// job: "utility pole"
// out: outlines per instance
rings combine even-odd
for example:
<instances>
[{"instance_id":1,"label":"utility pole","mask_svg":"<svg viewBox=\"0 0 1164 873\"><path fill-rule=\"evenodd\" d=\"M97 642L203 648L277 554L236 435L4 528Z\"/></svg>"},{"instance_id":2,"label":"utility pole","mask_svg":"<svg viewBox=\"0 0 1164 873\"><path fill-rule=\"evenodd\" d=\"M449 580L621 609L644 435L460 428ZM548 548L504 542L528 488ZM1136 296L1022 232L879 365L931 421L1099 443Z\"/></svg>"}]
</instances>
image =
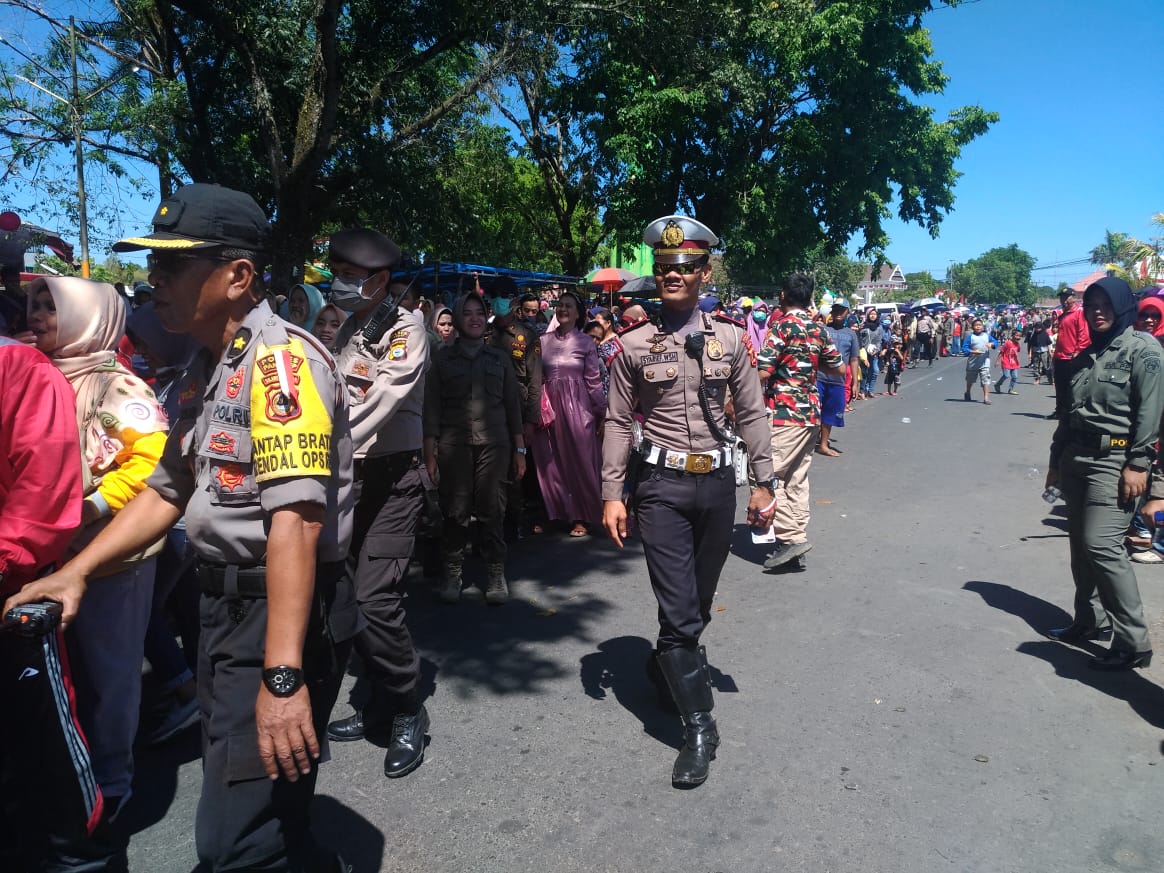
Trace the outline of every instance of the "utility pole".
<instances>
[{"instance_id":1,"label":"utility pole","mask_svg":"<svg viewBox=\"0 0 1164 873\"><path fill-rule=\"evenodd\" d=\"M75 137L75 153L77 177L79 220L79 233L81 249L81 273L84 278L90 278L90 266L87 223L87 213L83 158L83 124L82 111L83 105L79 89L78 74L75 17L69 16L72 85L72 99L70 103Z\"/></svg>"}]
</instances>

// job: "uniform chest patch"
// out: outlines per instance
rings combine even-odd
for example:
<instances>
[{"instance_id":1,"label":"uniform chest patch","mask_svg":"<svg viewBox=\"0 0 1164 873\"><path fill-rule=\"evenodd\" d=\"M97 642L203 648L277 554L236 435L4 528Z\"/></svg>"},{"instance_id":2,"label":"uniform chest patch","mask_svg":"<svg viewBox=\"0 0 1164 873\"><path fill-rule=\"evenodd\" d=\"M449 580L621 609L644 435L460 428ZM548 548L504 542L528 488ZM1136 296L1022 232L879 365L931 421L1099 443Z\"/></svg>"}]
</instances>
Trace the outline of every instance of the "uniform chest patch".
<instances>
[{"instance_id":1,"label":"uniform chest patch","mask_svg":"<svg viewBox=\"0 0 1164 873\"><path fill-rule=\"evenodd\" d=\"M651 354L640 357L640 366L647 366L666 363L677 363L679 359L678 352L670 352L659 354Z\"/></svg>"},{"instance_id":2,"label":"uniform chest patch","mask_svg":"<svg viewBox=\"0 0 1164 873\"><path fill-rule=\"evenodd\" d=\"M232 492L240 488L245 484L246 478L245 470L238 464L228 464L213 467L213 475L219 486L223 491Z\"/></svg>"},{"instance_id":3,"label":"uniform chest patch","mask_svg":"<svg viewBox=\"0 0 1164 873\"><path fill-rule=\"evenodd\" d=\"M366 361L361 360L353 362L351 371L353 375L362 378L367 378L370 373L370 364Z\"/></svg>"},{"instance_id":4,"label":"uniform chest patch","mask_svg":"<svg viewBox=\"0 0 1164 873\"><path fill-rule=\"evenodd\" d=\"M237 398L241 391L245 374L245 367L241 366L226 380L225 393L228 398L233 399Z\"/></svg>"},{"instance_id":5,"label":"uniform chest patch","mask_svg":"<svg viewBox=\"0 0 1164 873\"><path fill-rule=\"evenodd\" d=\"M724 348L722 342L715 338L707 340L706 349L708 358L712 360L718 360L722 359L724 352Z\"/></svg>"},{"instance_id":6,"label":"uniform chest patch","mask_svg":"<svg viewBox=\"0 0 1164 873\"><path fill-rule=\"evenodd\" d=\"M219 431L209 435L208 446L209 450L217 454L226 455L231 455L235 454L236 446L236 441L235 437L225 431Z\"/></svg>"}]
</instances>

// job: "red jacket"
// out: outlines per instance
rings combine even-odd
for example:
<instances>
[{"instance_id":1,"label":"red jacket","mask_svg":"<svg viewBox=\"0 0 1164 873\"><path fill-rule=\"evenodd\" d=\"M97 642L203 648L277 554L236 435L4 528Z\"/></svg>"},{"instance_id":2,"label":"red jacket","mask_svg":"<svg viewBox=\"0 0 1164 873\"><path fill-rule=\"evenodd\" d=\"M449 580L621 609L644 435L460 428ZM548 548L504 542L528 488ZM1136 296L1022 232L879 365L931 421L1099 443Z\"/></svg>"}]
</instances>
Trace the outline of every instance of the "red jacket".
<instances>
[{"instance_id":1,"label":"red jacket","mask_svg":"<svg viewBox=\"0 0 1164 873\"><path fill-rule=\"evenodd\" d=\"M20 589L43 569L59 558L80 523L82 504L81 463L74 393L66 378L37 349L0 338L0 575L0 602Z\"/></svg>"},{"instance_id":2,"label":"red jacket","mask_svg":"<svg viewBox=\"0 0 1164 873\"><path fill-rule=\"evenodd\" d=\"M1082 307L1077 307L1061 317L1053 358L1057 360L1067 360L1075 357L1090 344L1089 330L1084 315Z\"/></svg>"}]
</instances>

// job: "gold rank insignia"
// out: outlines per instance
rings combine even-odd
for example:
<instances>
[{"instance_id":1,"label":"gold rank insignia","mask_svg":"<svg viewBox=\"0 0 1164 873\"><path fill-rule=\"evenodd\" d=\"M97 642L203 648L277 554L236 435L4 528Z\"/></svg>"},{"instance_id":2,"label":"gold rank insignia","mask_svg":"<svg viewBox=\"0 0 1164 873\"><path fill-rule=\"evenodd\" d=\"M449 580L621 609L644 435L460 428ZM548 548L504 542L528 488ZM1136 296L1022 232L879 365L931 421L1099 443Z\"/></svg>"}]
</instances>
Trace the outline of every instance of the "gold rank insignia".
<instances>
[{"instance_id":1,"label":"gold rank insignia","mask_svg":"<svg viewBox=\"0 0 1164 873\"><path fill-rule=\"evenodd\" d=\"M668 222L666 226L661 233L661 242L666 246L670 248L677 248L682 245L685 240L685 236L683 230L674 220Z\"/></svg>"},{"instance_id":2,"label":"gold rank insignia","mask_svg":"<svg viewBox=\"0 0 1164 873\"><path fill-rule=\"evenodd\" d=\"M721 341L715 338L707 340L706 349L708 358L712 360L719 360L723 357L724 349Z\"/></svg>"},{"instance_id":3,"label":"gold rank insignia","mask_svg":"<svg viewBox=\"0 0 1164 873\"><path fill-rule=\"evenodd\" d=\"M652 345L649 351L653 354L659 354L664 352L665 350L664 340L666 339L667 335L663 333L657 333L651 338Z\"/></svg>"},{"instance_id":4,"label":"gold rank insignia","mask_svg":"<svg viewBox=\"0 0 1164 873\"><path fill-rule=\"evenodd\" d=\"M242 351L246 346L251 336L250 330L242 327L236 334L231 344L232 351Z\"/></svg>"}]
</instances>

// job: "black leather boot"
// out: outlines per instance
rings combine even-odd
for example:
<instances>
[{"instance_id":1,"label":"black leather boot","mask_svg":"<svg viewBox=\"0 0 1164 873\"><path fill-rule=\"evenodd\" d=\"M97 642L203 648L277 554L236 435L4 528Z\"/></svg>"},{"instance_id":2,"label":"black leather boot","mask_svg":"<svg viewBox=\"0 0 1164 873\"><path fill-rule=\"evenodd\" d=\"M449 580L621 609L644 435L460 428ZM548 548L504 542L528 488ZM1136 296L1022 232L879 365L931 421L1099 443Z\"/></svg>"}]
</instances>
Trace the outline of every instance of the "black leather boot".
<instances>
[{"instance_id":1,"label":"black leather boot","mask_svg":"<svg viewBox=\"0 0 1164 873\"><path fill-rule=\"evenodd\" d=\"M346 742L360 740L365 737L365 731L364 714L362 709L356 709L351 716L330 722L327 727L327 735L330 740L338 742Z\"/></svg>"},{"instance_id":2,"label":"black leather boot","mask_svg":"<svg viewBox=\"0 0 1164 873\"><path fill-rule=\"evenodd\" d=\"M384 773L389 778L398 778L406 775L416 769L423 762L425 747L425 737L430 725L429 717L424 706L416 701L415 694L411 694L402 703L392 721L391 739L384 758Z\"/></svg>"},{"instance_id":3,"label":"black leather boot","mask_svg":"<svg viewBox=\"0 0 1164 873\"><path fill-rule=\"evenodd\" d=\"M711 714L714 704L705 648L699 647L671 649L658 655L658 662L680 713L685 730L685 742L675 762L672 778L675 787L694 787L706 782L711 761L715 759L719 738L715 721Z\"/></svg>"},{"instance_id":4,"label":"black leather boot","mask_svg":"<svg viewBox=\"0 0 1164 873\"><path fill-rule=\"evenodd\" d=\"M660 708L667 712L677 714L678 710L666 680L659 665L657 652L652 650L646 662L646 672L649 679L656 690Z\"/></svg>"}]
</instances>

